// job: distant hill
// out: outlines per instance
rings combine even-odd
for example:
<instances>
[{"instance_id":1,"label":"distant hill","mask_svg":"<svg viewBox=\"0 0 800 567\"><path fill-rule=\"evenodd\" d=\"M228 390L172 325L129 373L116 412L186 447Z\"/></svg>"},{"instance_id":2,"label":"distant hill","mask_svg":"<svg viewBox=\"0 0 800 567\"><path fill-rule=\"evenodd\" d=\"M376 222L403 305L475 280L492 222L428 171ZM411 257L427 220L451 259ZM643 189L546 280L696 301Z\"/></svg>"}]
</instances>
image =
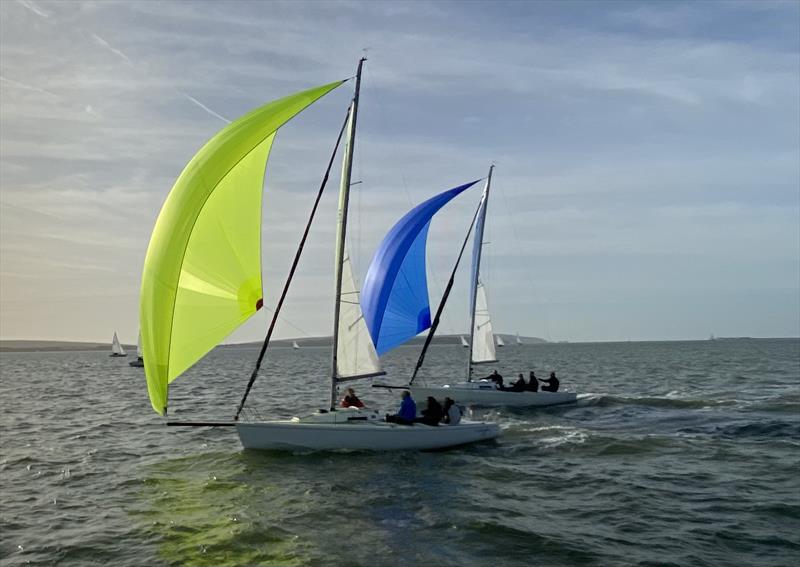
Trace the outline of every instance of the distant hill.
<instances>
[{"instance_id":1,"label":"distant hill","mask_svg":"<svg viewBox=\"0 0 800 567\"><path fill-rule=\"evenodd\" d=\"M16 352L39 351L67 351L106 350L110 352L111 348L111 343L59 341L17 340L2 340L0 343L0 352ZM136 345L122 345L125 349L134 353L136 352Z\"/></svg>"},{"instance_id":2,"label":"distant hill","mask_svg":"<svg viewBox=\"0 0 800 567\"><path fill-rule=\"evenodd\" d=\"M297 342L300 347L315 347L330 346L332 338L328 336L326 337L311 337L275 340L271 341L271 346L284 347L291 347L293 342ZM437 345L459 345L461 335L468 339L467 335L454 334L456 335L439 335L434 338L432 344ZM520 338L524 345L546 343L549 341L536 337L521 337ZM507 346L516 346L516 335L499 334ZM419 336L407 342L404 346L418 346L424 344L425 340L425 336ZM262 345L259 340L258 342L231 344L222 346L225 348Z\"/></svg>"},{"instance_id":3,"label":"distant hill","mask_svg":"<svg viewBox=\"0 0 800 567\"><path fill-rule=\"evenodd\" d=\"M0 340L0 352L68 351L110 351L110 343L66 341L11 340ZM297 342L300 347L323 347L331 345L331 337L306 337L301 338L272 340L271 345L278 347L291 347L293 342ZM433 345L460 345L460 335L442 335L434 337ZM221 345L220 348L236 348L260 346L262 341ZM548 343L548 341L535 337L520 337L524 345ZM516 335L500 334L506 344L511 347L515 346ZM415 338L405 344L413 346L423 345L425 336ZM136 345L124 344L124 348L131 353L136 354Z\"/></svg>"}]
</instances>

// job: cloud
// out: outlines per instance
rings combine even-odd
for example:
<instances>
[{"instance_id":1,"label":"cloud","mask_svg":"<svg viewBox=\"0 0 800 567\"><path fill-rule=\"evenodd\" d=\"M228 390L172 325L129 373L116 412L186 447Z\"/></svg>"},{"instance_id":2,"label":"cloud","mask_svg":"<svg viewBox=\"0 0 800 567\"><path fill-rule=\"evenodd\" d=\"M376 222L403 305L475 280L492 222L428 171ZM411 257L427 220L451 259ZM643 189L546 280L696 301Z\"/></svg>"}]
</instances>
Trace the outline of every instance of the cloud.
<instances>
[{"instance_id":1,"label":"cloud","mask_svg":"<svg viewBox=\"0 0 800 567\"><path fill-rule=\"evenodd\" d=\"M51 14L47 11L43 9L36 4L30 0L16 0L18 4L29 10L38 16L45 18L49 18Z\"/></svg>"},{"instance_id":2,"label":"cloud","mask_svg":"<svg viewBox=\"0 0 800 567\"><path fill-rule=\"evenodd\" d=\"M31 85L27 84L0 76L0 82L2 82L13 86L31 91L48 95L52 97L57 97L58 95L41 88Z\"/></svg>"},{"instance_id":3,"label":"cloud","mask_svg":"<svg viewBox=\"0 0 800 567\"><path fill-rule=\"evenodd\" d=\"M187 94L183 93L184 96L193 103L208 113L226 123L230 123L230 120L222 116L205 105L199 101L195 98Z\"/></svg>"},{"instance_id":4,"label":"cloud","mask_svg":"<svg viewBox=\"0 0 800 567\"><path fill-rule=\"evenodd\" d=\"M92 33L91 35L94 40L100 45L107 49L119 57L129 66L133 68L134 64L128 56L120 50L110 45L107 41L96 34Z\"/></svg>"},{"instance_id":5,"label":"cloud","mask_svg":"<svg viewBox=\"0 0 800 567\"><path fill-rule=\"evenodd\" d=\"M112 326L124 325L135 335L138 278L150 232L164 198L187 161L225 121L284 94L351 75L363 47L370 46L365 72L354 178L349 245L360 277L383 234L410 206L437 192L483 175L491 161L498 163L490 212L487 268L498 329L537 334L540 316L513 306L528 305L535 287L537 303L568 303L551 332L590 328L603 339L600 317L578 299L602 295L621 304L635 290L656 305L666 287L698 298L715 286L761 289L769 302L771 281L792 287L791 269L797 269L798 101L795 5L694 4L593 7L580 19L567 4L544 10L540 4L463 5L457 9L446 3L272 3L267 11L256 3L46 3L0 3L0 40L2 51L0 266L4 305L30 305L54 292L84 300L60 304L76 338L104 337ZM279 132L268 166L264 208L264 253L268 300L282 281L349 100L352 83L321 99ZM311 334L328 332L336 184L334 175L310 238L286 317ZM441 288L477 200L477 190L452 202L431 225L429 253L432 277ZM126 308L89 314L92 298L118 289ZM464 325L465 281L460 274L448 322ZM18 335L27 323L4 313L1 336ZM621 308L620 325L641 328L636 310Z\"/></svg>"}]
</instances>

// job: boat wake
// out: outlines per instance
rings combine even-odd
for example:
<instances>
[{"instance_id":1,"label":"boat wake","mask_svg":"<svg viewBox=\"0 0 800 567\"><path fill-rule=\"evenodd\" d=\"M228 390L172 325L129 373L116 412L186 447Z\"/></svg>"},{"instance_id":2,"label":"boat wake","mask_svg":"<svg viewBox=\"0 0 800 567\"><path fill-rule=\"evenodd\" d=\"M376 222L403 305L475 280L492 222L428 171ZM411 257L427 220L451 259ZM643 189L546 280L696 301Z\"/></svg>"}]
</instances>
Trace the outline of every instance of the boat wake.
<instances>
[{"instance_id":1,"label":"boat wake","mask_svg":"<svg viewBox=\"0 0 800 567\"><path fill-rule=\"evenodd\" d=\"M740 400L730 399L725 400L717 399L694 399L673 397L675 393L671 392L663 396L647 396L641 397L594 393L578 394L577 406L582 407L594 406L607 407L622 405L631 405L658 408L673 408L680 409L707 408L711 407L740 405L744 403Z\"/></svg>"}]
</instances>

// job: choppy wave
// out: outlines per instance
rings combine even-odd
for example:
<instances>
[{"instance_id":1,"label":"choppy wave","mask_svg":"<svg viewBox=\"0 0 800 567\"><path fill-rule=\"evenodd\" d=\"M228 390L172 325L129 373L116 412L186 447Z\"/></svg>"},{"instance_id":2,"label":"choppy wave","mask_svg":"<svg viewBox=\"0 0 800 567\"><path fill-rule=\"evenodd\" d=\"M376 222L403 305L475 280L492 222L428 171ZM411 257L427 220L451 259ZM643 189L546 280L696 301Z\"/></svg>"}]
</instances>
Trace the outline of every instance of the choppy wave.
<instances>
[{"instance_id":1,"label":"choppy wave","mask_svg":"<svg viewBox=\"0 0 800 567\"><path fill-rule=\"evenodd\" d=\"M504 350L507 368L558 368L565 388L580 391L577 404L551 408L492 408L476 411L475 417L499 422L504 433L498 441L440 453L265 453L242 451L230 429L165 428L149 408L141 371L99 353L58 353L3 356L0 472L3 481L0 550L1 565L188 565L393 566L401 562L459 566L690 565L793 566L799 553L795 528L800 520L797 472L800 443L797 342L749 341L737 342L527 346ZM328 394L324 375L329 353L323 349L304 349L301 357L289 349L272 355L252 396L265 416L314 410ZM226 415L236 404L253 362L246 349L216 352L172 385L171 410L187 418ZM429 355L441 377L463 372L462 349L433 348ZM389 375L406 376L416 360L409 350L385 357ZM396 408L396 393L362 387L358 393L374 407Z\"/></svg>"}]
</instances>

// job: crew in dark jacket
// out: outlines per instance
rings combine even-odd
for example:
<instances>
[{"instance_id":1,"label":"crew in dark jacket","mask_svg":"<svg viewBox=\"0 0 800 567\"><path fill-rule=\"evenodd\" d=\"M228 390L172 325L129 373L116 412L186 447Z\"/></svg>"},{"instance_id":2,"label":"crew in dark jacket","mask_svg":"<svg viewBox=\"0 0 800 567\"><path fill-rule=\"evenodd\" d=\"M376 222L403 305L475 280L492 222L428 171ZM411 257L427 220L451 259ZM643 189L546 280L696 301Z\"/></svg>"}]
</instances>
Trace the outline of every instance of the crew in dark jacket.
<instances>
[{"instance_id":1,"label":"crew in dark jacket","mask_svg":"<svg viewBox=\"0 0 800 567\"><path fill-rule=\"evenodd\" d=\"M559 381L556 376L555 372L551 372L549 378L546 380L542 380L543 384L541 388L542 391L553 392L557 392L559 387Z\"/></svg>"},{"instance_id":2,"label":"crew in dark jacket","mask_svg":"<svg viewBox=\"0 0 800 567\"><path fill-rule=\"evenodd\" d=\"M421 411L422 416L413 420L416 422L420 422L426 424L426 425L437 426L442 419L444 412L441 405L434 397L430 396L427 399L427 407Z\"/></svg>"},{"instance_id":3,"label":"crew in dark jacket","mask_svg":"<svg viewBox=\"0 0 800 567\"><path fill-rule=\"evenodd\" d=\"M535 375L533 371L529 371L529 381L526 388L529 391L538 392L539 388L539 382Z\"/></svg>"},{"instance_id":4,"label":"crew in dark jacket","mask_svg":"<svg viewBox=\"0 0 800 567\"><path fill-rule=\"evenodd\" d=\"M517 380L512 383L511 387L506 389L506 391L517 392L524 392L526 389L526 383L524 377L522 373L520 373Z\"/></svg>"},{"instance_id":5,"label":"crew in dark jacket","mask_svg":"<svg viewBox=\"0 0 800 567\"><path fill-rule=\"evenodd\" d=\"M496 369L491 374L485 378L485 379L495 383L497 387L497 389L502 390L504 389L503 384L503 376L498 373Z\"/></svg>"}]
</instances>

